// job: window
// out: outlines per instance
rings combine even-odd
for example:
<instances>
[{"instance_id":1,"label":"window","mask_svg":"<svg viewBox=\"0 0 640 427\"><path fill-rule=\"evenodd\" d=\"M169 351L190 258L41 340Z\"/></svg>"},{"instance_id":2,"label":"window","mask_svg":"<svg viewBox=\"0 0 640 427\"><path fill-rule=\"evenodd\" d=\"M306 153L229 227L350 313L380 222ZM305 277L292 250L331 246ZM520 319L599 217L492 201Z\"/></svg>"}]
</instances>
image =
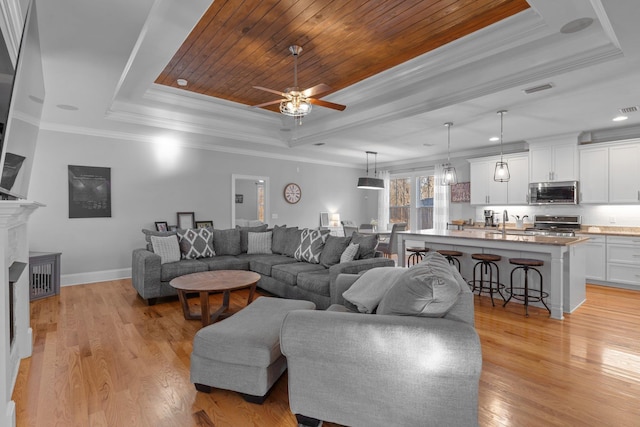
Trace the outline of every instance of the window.
<instances>
[{"instance_id":1,"label":"window","mask_svg":"<svg viewBox=\"0 0 640 427\"><path fill-rule=\"evenodd\" d=\"M264 182L257 182L256 186L257 192L257 219L264 223L265 221L265 209L264 186Z\"/></svg>"},{"instance_id":2,"label":"window","mask_svg":"<svg viewBox=\"0 0 640 427\"><path fill-rule=\"evenodd\" d=\"M395 223L404 222L408 223L408 228L415 230L428 229L433 228L434 194L435 178L432 172L427 172L423 171L413 174L392 176L390 180L389 193L389 220L391 224Z\"/></svg>"}]
</instances>

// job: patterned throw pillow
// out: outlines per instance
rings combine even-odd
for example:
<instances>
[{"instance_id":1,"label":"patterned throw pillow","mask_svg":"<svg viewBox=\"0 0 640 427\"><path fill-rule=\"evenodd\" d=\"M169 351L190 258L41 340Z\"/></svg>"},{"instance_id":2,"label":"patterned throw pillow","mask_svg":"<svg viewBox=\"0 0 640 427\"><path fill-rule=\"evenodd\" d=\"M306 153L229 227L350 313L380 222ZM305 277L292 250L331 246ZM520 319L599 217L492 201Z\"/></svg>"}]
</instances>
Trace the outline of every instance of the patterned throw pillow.
<instances>
[{"instance_id":1,"label":"patterned throw pillow","mask_svg":"<svg viewBox=\"0 0 640 427\"><path fill-rule=\"evenodd\" d=\"M180 251L182 259L190 259L205 258L214 256L215 254L213 247L213 234L210 228L199 228L197 229L179 229L177 233L179 240Z\"/></svg>"},{"instance_id":2,"label":"patterned throw pillow","mask_svg":"<svg viewBox=\"0 0 640 427\"><path fill-rule=\"evenodd\" d=\"M360 245L356 243L350 243L348 247L345 249L340 258L340 263L343 263L353 261L358 252Z\"/></svg>"},{"instance_id":3,"label":"patterned throw pillow","mask_svg":"<svg viewBox=\"0 0 640 427\"><path fill-rule=\"evenodd\" d=\"M304 229L301 233L301 238L300 243L294 254L294 258L300 261L305 261L310 263L319 264L319 261L329 230L316 230Z\"/></svg>"},{"instance_id":4,"label":"patterned throw pillow","mask_svg":"<svg viewBox=\"0 0 640 427\"><path fill-rule=\"evenodd\" d=\"M247 254L272 254L272 231L266 232L248 232L248 245Z\"/></svg>"},{"instance_id":5,"label":"patterned throw pillow","mask_svg":"<svg viewBox=\"0 0 640 427\"><path fill-rule=\"evenodd\" d=\"M176 235L167 236L159 236L151 235L150 238L153 252L161 257L161 264L172 262L176 262L180 260L180 249Z\"/></svg>"}]
</instances>

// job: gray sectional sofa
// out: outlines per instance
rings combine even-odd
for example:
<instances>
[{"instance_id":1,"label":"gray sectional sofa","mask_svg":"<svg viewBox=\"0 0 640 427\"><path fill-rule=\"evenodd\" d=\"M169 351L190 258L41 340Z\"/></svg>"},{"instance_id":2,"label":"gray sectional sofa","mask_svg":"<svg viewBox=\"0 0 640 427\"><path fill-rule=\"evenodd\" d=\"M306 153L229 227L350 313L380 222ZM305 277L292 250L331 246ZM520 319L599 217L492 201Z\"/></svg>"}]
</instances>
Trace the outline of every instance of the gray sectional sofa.
<instances>
[{"instance_id":1,"label":"gray sectional sofa","mask_svg":"<svg viewBox=\"0 0 640 427\"><path fill-rule=\"evenodd\" d=\"M156 237L165 238L175 235L180 243L182 256L187 252L181 245L189 239L181 237L181 232L157 232L143 229L148 247L134 250L132 254L132 283L138 294L150 304L154 304L157 298L178 294L169 284L173 278L196 272L225 269L248 270L259 273L261 277L258 287L280 297L313 301L318 309L325 309L342 297L335 293L336 279L340 273L356 273L376 267L393 266L393 261L376 255L377 236L354 235L347 237L328 236L328 232L282 226L269 229L264 225L257 227L238 227L226 230L209 229L215 255L167 262L153 249L152 240ZM351 242L360 245L353 261L341 261L341 257ZM311 246L301 254L300 247L306 233L307 242L311 234ZM269 248L264 248L265 238L270 236ZM252 247L250 243L260 241Z\"/></svg>"}]
</instances>

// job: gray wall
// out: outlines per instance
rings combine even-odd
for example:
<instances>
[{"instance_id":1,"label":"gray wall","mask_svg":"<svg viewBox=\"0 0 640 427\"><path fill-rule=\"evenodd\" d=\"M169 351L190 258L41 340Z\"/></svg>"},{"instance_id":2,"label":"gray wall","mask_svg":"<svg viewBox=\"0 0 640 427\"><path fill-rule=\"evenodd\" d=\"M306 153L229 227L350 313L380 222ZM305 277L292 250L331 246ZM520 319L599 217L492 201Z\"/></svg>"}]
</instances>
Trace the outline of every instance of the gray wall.
<instances>
[{"instance_id":1,"label":"gray wall","mask_svg":"<svg viewBox=\"0 0 640 427\"><path fill-rule=\"evenodd\" d=\"M166 149L157 144L41 130L35 160L29 195L29 199L46 204L32 215L29 232L30 251L62 252L63 284L85 283L130 276L131 250L144 246L142 228L154 229L154 221L165 221L175 225L177 211L193 211L197 220L213 220L216 228L229 228L231 223L231 174L269 176L271 213L278 216L267 220L270 225L283 224L317 228L321 211L340 213L342 218L363 222L376 215L377 196L375 192L357 189L355 185L362 170L241 155L181 147L174 156L165 157ZM112 218L68 219L68 165L110 167L112 182ZM302 187L302 200L294 206L286 203L282 195L284 185L294 181Z\"/></svg>"}]
</instances>

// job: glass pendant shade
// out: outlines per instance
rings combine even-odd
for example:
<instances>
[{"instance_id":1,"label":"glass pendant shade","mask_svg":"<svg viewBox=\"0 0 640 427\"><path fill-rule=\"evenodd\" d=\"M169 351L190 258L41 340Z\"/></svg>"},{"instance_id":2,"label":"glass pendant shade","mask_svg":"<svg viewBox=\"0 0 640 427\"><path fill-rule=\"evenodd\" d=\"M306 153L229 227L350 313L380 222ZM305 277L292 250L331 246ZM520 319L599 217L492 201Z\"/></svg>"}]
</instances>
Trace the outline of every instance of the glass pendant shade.
<instances>
[{"instance_id":1,"label":"glass pendant shade","mask_svg":"<svg viewBox=\"0 0 640 427\"><path fill-rule=\"evenodd\" d=\"M384 180L380 178L377 178L377 152L367 151L367 166L366 170L367 176L365 177L360 177L358 180L357 188L361 189L384 190ZM374 177L368 177L368 164L369 154L374 154L375 156L376 162L374 170Z\"/></svg>"},{"instance_id":2,"label":"glass pendant shade","mask_svg":"<svg viewBox=\"0 0 640 427\"><path fill-rule=\"evenodd\" d=\"M450 131L453 124L452 122L448 122L444 124L447 128L448 136L448 154L447 163L443 165L442 175L440 181L441 185L448 186L455 184L457 184L457 177L455 167L452 166L450 162Z\"/></svg>"},{"instance_id":3,"label":"glass pendant shade","mask_svg":"<svg viewBox=\"0 0 640 427\"><path fill-rule=\"evenodd\" d=\"M496 165L494 173L494 181L499 182L508 182L510 179L510 174L507 162L503 158L503 120L504 114L506 114L508 110L501 110L496 113L500 115L500 147L501 151L500 156L500 161L496 162Z\"/></svg>"}]
</instances>

